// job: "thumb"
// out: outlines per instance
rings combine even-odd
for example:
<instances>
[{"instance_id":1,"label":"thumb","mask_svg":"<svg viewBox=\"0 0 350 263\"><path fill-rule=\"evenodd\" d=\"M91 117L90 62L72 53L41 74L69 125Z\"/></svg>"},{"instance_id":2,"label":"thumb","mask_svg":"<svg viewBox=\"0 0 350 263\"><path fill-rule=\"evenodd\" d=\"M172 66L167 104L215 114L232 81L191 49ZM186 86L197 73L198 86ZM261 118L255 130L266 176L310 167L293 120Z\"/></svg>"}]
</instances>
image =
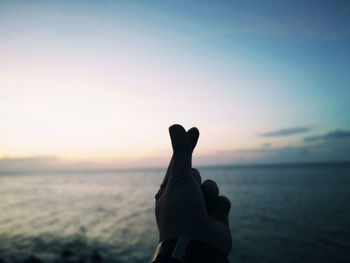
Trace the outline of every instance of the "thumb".
<instances>
[{"instance_id":1,"label":"thumb","mask_svg":"<svg viewBox=\"0 0 350 263\"><path fill-rule=\"evenodd\" d=\"M181 125L176 124L169 127L169 134L170 134L173 151L172 175L170 177L170 181L172 176L177 178L189 175L191 174L192 148L193 150L190 140L186 131Z\"/></svg>"}]
</instances>

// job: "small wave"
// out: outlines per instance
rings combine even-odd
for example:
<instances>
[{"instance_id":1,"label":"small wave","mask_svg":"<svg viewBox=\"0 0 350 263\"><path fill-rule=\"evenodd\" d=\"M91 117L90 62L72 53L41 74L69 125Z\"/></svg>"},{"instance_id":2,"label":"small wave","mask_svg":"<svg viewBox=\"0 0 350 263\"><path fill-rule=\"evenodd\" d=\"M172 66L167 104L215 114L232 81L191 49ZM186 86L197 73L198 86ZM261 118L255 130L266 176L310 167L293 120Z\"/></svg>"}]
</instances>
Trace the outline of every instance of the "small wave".
<instances>
[{"instance_id":1,"label":"small wave","mask_svg":"<svg viewBox=\"0 0 350 263\"><path fill-rule=\"evenodd\" d=\"M350 250L350 245L341 243L336 241L337 240L332 240L327 238L321 237L320 237L315 240L319 243L319 244L343 250L348 251Z\"/></svg>"}]
</instances>

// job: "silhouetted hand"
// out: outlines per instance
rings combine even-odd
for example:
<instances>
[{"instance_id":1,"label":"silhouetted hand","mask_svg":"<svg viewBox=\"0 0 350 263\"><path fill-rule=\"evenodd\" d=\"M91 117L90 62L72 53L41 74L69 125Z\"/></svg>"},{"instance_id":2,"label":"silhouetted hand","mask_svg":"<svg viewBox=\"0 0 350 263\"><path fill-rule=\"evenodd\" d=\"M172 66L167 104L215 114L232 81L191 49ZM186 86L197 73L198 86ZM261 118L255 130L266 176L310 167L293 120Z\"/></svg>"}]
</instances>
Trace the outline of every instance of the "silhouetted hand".
<instances>
[{"instance_id":1,"label":"silhouetted hand","mask_svg":"<svg viewBox=\"0 0 350 263\"><path fill-rule=\"evenodd\" d=\"M195 148L199 136L199 132L197 128L192 128L187 133L181 125L174 125L169 128L173 151L173 155L164 179L156 196L156 206L155 210L157 223L160 237L160 241L181 237L187 237L196 240L204 241L219 249L224 256L228 255L232 246L232 242L230 230L228 224L228 216L230 208L230 202L225 196L219 196L219 189L214 181L207 180L201 185L201 177L198 171L191 167L193 149Z\"/></svg>"}]
</instances>

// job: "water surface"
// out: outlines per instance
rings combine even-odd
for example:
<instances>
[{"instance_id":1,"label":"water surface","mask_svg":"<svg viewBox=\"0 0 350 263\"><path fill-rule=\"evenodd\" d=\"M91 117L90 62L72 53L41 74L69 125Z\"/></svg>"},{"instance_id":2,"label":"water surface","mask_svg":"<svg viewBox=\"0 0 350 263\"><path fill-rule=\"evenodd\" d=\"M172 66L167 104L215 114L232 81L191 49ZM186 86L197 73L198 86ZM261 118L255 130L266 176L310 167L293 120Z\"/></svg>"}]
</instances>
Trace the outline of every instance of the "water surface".
<instances>
[{"instance_id":1,"label":"water surface","mask_svg":"<svg viewBox=\"0 0 350 263\"><path fill-rule=\"evenodd\" d=\"M132 171L63 173L49 174L0 174L0 257L6 262L27 259L31 254L45 262L57 262L63 258L73 261L97 262L101 259L105 262L148 262L152 250L156 244L158 236L154 215L154 195L163 177L164 170L140 170ZM210 178L216 180L223 195L228 196L232 203L230 222L233 237L234 247L230 257L230 262L350 262L350 165L324 165L259 166L249 167L210 167L199 169L204 179Z\"/></svg>"}]
</instances>

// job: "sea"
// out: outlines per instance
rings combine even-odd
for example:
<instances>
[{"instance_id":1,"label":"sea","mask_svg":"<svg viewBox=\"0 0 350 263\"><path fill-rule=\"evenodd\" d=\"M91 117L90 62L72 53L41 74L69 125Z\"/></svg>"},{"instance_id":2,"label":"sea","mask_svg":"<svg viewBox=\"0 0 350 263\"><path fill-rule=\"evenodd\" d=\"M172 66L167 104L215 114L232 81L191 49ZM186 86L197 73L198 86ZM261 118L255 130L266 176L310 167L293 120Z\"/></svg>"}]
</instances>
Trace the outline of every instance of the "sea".
<instances>
[{"instance_id":1,"label":"sea","mask_svg":"<svg viewBox=\"0 0 350 263\"><path fill-rule=\"evenodd\" d=\"M34 263L47 262L111 262L130 263L149 262L152 252L158 241L158 233L154 213L155 200L154 196L165 173L164 169L140 169L136 170L33 173L0 173L0 262ZM231 200L232 206L229 217L233 241L233 248L229 256L230 263L309 262L325 263L350 262L350 163L325 163L320 164L236 166L199 167L202 178L216 181L220 189L220 194L227 196Z\"/></svg>"}]
</instances>

